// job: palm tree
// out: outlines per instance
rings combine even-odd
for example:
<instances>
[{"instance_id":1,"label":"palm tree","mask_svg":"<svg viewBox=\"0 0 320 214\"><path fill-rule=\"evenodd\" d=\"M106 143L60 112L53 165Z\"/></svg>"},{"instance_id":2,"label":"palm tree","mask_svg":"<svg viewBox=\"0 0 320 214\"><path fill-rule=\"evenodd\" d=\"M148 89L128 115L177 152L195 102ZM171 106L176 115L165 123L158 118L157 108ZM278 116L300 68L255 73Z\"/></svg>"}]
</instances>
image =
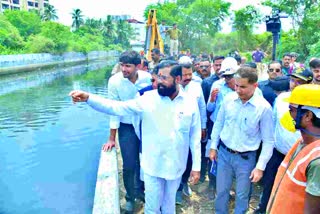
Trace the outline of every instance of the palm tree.
<instances>
[{"instance_id":1,"label":"palm tree","mask_svg":"<svg viewBox=\"0 0 320 214\"><path fill-rule=\"evenodd\" d=\"M125 21L120 19L117 24L117 36L116 43L119 43L125 47L129 47L130 43L130 39L135 36L134 33L134 32L130 25Z\"/></svg>"},{"instance_id":2,"label":"palm tree","mask_svg":"<svg viewBox=\"0 0 320 214\"><path fill-rule=\"evenodd\" d=\"M100 19L96 20L98 19L88 18L85 20L85 25L91 28L96 29L100 29L102 26L102 20Z\"/></svg>"},{"instance_id":3,"label":"palm tree","mask_svg":"<svg viewBox=\"0 0 320 214\"><path fill-rule=\"evenodd\" d=\"M59 18L58 17L56 14L57 13L56 10L53 5L47 5L44 10L44 12L42 16L42 20L45 21L55 20Z\"/></svg>"},{"instance_id":4,"label":"palm tree","mask_svg":"<svg viewBox=\"0 0 320 214\"><path fill-rule=\"evenodd\" d=\"M84 24L84 20L83 18L82 11L79 9L73 9L73 12L71 13L73 22L72 25L72 26L75 30L79 29L80 26Z\"/></svg>"},{"instance_id":5,"label":"palm tree","mask_svg":"<svg viewBox=\"0 0 320 214\"><path fill-rule=\"evenodd\" d=\"M114 25L112 16L110 15L108 15L106 20L104 21L103 22L102 28L102 32L104 36L107 36L113 39L114 38L116 37L115 25Z\"/></svg>"}]
</instances>

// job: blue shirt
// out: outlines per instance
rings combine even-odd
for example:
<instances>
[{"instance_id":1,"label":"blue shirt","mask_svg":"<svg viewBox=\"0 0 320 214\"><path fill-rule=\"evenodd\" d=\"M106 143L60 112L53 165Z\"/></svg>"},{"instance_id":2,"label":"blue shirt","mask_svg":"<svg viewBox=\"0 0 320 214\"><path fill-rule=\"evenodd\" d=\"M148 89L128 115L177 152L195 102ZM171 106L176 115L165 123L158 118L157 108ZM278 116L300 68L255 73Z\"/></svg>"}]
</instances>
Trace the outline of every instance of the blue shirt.
<instances>
[{"instance_id":1,"label":"blue shirt","mask_svg":"<svg viewBox=\"0 0 320 214\"><path fill-rule=\"evenodd\" d=\"M219 80L219 77L217 75L213 74L211 76L204 79L203 80L201 84L201 86L202 88L205 101L207 103L210 96L210 92L212 85L215 81Z\"/></svg>"},{"instance_id":2,"label":"blue shirt","mask_svg":"<svg viewBox=\"0 0 320 214\"><path fill-rule=\"evenodd\" d=\"M272 116L272 110L270 104L260 95L256 92L245 104L240 100L236 92L232 92L226 96L221 107L214 125L211 137L211 148L216 150L220 140L230 149L241 152L254 151L258 150L262 139L263 140L261 155L260 153L259 159L256 165L256 169L264 170L268 161L272 155L274 144L274 130Z\"/></svg>"},{"instance_id":3,"label":"blue shirt","mask_svg":"<svg viewBox=\"0 0 320 214\"><path fill-rule=\"evenodd\" d=\"M256 62L261 62L264 57L264 53L260 51L255 51L252 55L252 57L255 63Z\"/></svg>"},{"instance_id":4,"label":"blue shirt","mask_svg":"<svg viewBox=\"0 0 320 214\"><path fill-rule=\"evenodd\" d=\"M207 108L208 112L212 112L210 116L211 121L215 122L220 108L222 103L225 96L231 92L235 91L233 90L226 84L224 78L213 83L212 87L211 88L210 95L213 90L213 89L218 88L219 90L219 92L216 98L215 102L210 102L210 97L208 100L207 104Z\"/></svg>"},{"instance_id":5,"label":"blue shirt","mask_svg":"<svg viewBox=\"0 0 320 214\"><path fill-rule=\"evenodd\" d=\"M172 100L168 97L160 96L157 90L153 90L144 93L144 95L125 102L110 100L94 95L90 94L89 98L87 102L91 107L98 111L112 115L124 116L127 115L140 115L142 122L142 144L141 165L144 172L149 175L170 180L174 180L180 178L185 171L189 148L191 151L193 163L192 170L196 171L200 171L201 159L201 143L200 145L201 132L200 117L197 103L194 98L180 90L178 95Z\"/></svg>"}]
</instances>

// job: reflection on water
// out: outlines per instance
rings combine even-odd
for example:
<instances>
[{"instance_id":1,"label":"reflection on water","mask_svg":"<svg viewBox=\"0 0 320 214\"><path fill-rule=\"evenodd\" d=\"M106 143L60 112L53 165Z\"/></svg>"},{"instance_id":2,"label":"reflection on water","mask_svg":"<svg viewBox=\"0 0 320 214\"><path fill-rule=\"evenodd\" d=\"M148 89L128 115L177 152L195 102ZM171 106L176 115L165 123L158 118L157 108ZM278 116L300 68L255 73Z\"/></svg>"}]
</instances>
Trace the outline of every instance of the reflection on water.
<instances>
[{"instance_id":1,"label":"reflection on water","mask_svg":"<svg viewBox=\"0 0 320 214\"><path fill-rule=\"evenodd\" d=\"M69 90L80 89L106 96L106 79L110 71L106 63L99 62L88 66L84 65L43 72L33 72L21 75L13 75L0 79L0 213L31 213L90 213L93 205L95 183L101 145L105 142L108 136L108 116L91 110L86 104L73 104L68 96Z\"/></svg>"}]
</instances>

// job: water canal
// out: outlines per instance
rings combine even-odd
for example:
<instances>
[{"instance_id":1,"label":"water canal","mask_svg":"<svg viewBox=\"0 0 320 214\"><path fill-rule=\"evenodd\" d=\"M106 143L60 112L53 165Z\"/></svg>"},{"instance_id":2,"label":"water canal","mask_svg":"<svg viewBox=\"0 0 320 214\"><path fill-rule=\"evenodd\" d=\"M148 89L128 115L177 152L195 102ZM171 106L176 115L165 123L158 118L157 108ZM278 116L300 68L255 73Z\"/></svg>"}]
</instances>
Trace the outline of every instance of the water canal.
<instances>
[{"instance_id":1,"label":"water canal","mask_svg":"<svg viewBox=\"0 0 320 214\"><path fill-rule=\"evenodd\" d=\"M85 104L73 105L68 95L69 91L73 89L81 89L106 96L107 79L110 73L110 65L114 63L114 59L102 62L97 62L65 68L58 68L45 71L37 71L16 75L0 76L0 214L18 214L53 213L84 214L91 213L93 204L97 171L101 146L108 139L108 116L92 110Z\"/></svg>"}]
</instances>

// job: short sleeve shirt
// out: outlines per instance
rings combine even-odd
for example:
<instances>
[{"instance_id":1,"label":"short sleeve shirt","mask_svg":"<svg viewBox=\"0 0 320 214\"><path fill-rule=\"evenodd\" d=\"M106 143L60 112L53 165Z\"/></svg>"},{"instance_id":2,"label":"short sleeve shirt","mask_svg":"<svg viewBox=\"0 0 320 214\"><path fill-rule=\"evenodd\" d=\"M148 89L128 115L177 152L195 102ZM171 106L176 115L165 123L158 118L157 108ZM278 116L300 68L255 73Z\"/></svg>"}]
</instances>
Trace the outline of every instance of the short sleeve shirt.
<instances>
[{"instance_id":1,"label":"short sleeve shirt","mask_svg":"<svg viewBox=\"0 0 320 214\"><path fill-rule=\"evenodd\" d=\"M307 168L306 172L307 174L307 181L306 192L310 194L311 195L320 197L320 159L316 159L311 162Z\"/></svg>"}]
</instances>

